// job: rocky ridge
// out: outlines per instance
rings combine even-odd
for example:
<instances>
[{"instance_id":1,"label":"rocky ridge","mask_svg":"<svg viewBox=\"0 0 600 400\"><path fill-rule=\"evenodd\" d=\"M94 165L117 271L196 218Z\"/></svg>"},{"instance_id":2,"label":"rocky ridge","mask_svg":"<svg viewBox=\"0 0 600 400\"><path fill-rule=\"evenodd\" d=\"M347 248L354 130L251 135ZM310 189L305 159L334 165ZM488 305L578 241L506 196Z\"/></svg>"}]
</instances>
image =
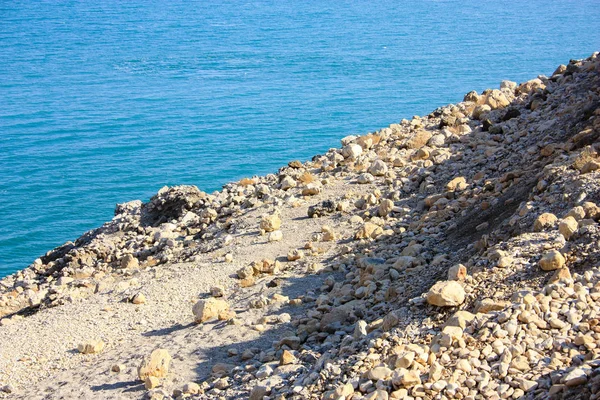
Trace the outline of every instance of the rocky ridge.
<instances>
[{"instance_id":1,"label":"rocky ridge","mask_svg":"<svg viewBox=\"0 0 600 400\"><path fill-rule=\"evenodd\" d=\"M0 383L6 396L29 398L68 397L75 386L87 398L223 398L280 399L579 398L600 398L599 319L600 159L600 56L596 53L589 58L561 66L549 77L542 76L521 84L505 81L497 89L467 93L464 101L366 135L342 138L342 146L304 163L292 162L275 174L230 183L211 195L189 185L162 189L147 203L135 201L116 206L114 220L44 255L26 269L0 281ZM73 352L35 342L27 356L9 348L16 332L29 332L32 339L42 320L73 327ZM93 311L93 316L113 312L105 330L73 318ZM138 314L145 315L129 332L117 330ZM200 291L197 287L220 276ZM103 338L90 337L97 328Z\"/></svg>"}]
</instances>

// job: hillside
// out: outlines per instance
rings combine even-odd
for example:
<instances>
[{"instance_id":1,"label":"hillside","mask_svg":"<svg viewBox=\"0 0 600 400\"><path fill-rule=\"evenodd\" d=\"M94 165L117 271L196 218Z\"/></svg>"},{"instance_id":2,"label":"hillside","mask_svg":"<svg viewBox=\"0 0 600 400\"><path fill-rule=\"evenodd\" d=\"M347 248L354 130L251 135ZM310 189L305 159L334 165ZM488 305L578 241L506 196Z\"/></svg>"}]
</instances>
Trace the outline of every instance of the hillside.
<instances>
[{"instance_id":1,"label":"hillside","mask_svg":"<svg viewBox=\"0 0 600 400\"><path fill-rule=\"evenodd\" d=\"M185 398L204 399L353 399L598 398L600 387L600 57L597 52L589 58L559 66L554 73L519 84L503 80L499 89L468 93L463 101L365 135L342 138L341 146L304 163L293 161L274 174L229 184L211 195L189 185L162 189L147 203L134 201L116 206L114 220L46 254L26 269L0 280L0 397L32 399L84 398L89 399Z\"/></svg>"}]
</instances>

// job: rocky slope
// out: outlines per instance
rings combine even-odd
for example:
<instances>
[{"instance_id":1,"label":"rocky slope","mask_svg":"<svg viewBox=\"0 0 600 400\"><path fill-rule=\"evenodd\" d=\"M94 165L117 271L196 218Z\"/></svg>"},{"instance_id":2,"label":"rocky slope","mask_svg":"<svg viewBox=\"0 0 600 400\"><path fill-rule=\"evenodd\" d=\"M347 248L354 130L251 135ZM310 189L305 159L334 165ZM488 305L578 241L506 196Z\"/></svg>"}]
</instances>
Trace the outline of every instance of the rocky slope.
<instances>
[{"instance_id":1,"label":"rocky slope","mask_svg":"<svg viewBox=\"0 0 600 400\"><path fill-rule=\"evenodd\" d=\"M294 161L275 174L228 184L219 193L206 194L193 187L164 188L146 204L136 201L116 206L114 220L43 256L25 270L0 280L0 396L15 398L44 398L355 399L600 398L600 225L600 57L597 52L589 58L560 66L551 77L542 76L521 84L503 81L499 89L467 93L464 101L366 135L342 138L342 146L303 164Z\"/></svg>"}]
</instances>

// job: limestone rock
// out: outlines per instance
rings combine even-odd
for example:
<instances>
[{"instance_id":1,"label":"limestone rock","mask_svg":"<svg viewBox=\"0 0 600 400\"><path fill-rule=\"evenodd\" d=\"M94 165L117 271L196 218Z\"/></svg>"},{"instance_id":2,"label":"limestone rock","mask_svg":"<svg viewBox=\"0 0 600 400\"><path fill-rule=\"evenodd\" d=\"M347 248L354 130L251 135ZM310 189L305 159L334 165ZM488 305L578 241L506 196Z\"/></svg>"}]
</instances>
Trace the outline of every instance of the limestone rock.
<instances>
[{"instance_id":1,"label":"limestone rock","mask_svg":"<svg viewBox=\"0 0 600 400\"><path fill-rule=\"evenodd\" d=\"M263 217L260 223L260 229L265 231L266 232L271 232L275 231L279 229L281 225L281 220L278 214L274 214L272 215L268 215Z\"/></svg>"},{"instance_id":2,"label":"limestone rock","mask_svg":"<svg viewBox=\"0 0 600 400\"><path fill-rule=\"evenodd\" d=\"M195 322L202 323L211 319L218 317L220 313L224 312L229 310L229 304L225 300L213 298L199 300L194 306L192 310L194 316Z\"/></svg>"},{"instance_id":3,"label":"limestone rock","mask_svg":"<svg viewBox=\"0 0 600 400\"><path fill-rule=\"evenodd\" d=\"M283 239L283 235L282 231L278 230L271 232L270 233L268 239L269 242L277 242L282 240Z\"/></svg>"},{"instance_id":4,"label":"limestone rock","mask_svg":"<svg viewBox=\"0 0 600 400\"><path fill-rule=\"evenodd\" d=\"M564 236L566 240L568 240L577 232L578 228L578 223L576 219L572 216L568 216L562 220L559 225L559 229L560 233Z\"/></svg>"},{"instance_id":5,"label":"limestone rock","mask_svg":"<svg viewBox=\"0 0 600 400\"><path fill-rule=\"evenodd\" d=\"M139 268L139 262L137 258L136 258L131 254L127 254L122 258L120 262L121 268L128 269L135 269Z\"/></svg>"},{"instance_id":6,"label":"limestone rock","mask_svg":"<svg viewBox=\"0 0 600 400\"><path fill-rule=\"evenodd\" d=\"M153 376L147 376L145 379L144 385L147 390L149 390L157 387L160 385L160 381L157 377Z\"/></svg>"},{"instance_id":7,"label":"limestone rock","mask_svg":"<svg viewBox=\"0 0 600 400\"><path fill-rule=\"evenodd\" d=\"M566 261L563 255L559 251L555 250L550 250L544 254L539 262L541 269L545 271L549 271L556 270L564 266Z\"/></svg>"},{"instance_id":8,"label":"limestone rock","mask_svg":"<svg viewBox=\"0 0 600 400\"><path fill-rule=\"evenodd\" d=\"M388 168L386 164L381 160L375 160L368 169L368 171L371 175L376 176L384 176L388 170Z\"/></svg>"},{"instance_id":9,"label":"limestone rock","mask_svg":"<svg viewBox=\"0 0 600 400\"><path fill-rule=\"evenodd\" d=\"M464 281L467 275L467 270L465 266L461 264L457 264L452 267L448 270L448 280L451 281Z\"/></svg>"},{"instance_id":10,"label":"limestone rock","mask_svg":"<svg viewBox=\"0 0 600 400\"><path fill-rule=\"evenodd\" d=\"M346 158L355 159L361 155L363 151L362 147L359 145L354 143L346 146L342 149L342 155Z\"/></svg>"},{"instance_id":11,"label":"limestone rock","mask_svg":"<svg viewBox=\"0 0 600 400\"><path fill-rule=\"evenodd\" d=\"M171 357L169 353L166 349L156 349L151 353L150 357L142 362L138 369L138 376L140 380L145 381L147 377L153 376L151 377L161 378L165 377L168 373L171 360Z\"/></svg>"},{"instance_id":12,"label":"limestone rock","mask_svg":"<svg viewBox=\"0 0 600 400\"><path fill-rule=\"evenodd\" d=\"M428 303L436 306L445 307L457 306L463 303L465 299L465 290L457 281L441 281L432 286L427 295L427 301Z\"/></svg>"},{"instance_id":13,"label":"limestone rock","mask_svg":"<svg viewBox=\"0 0 600 400\"><path fill-rule=\"evenodd\" d=\"M366 222L359 230L355 235L355 239L374 239L383 233L383 229L379 226L370 222Z\"/></svg>"},{"instance_id":14,"label":"limestone rock","mask_svg":"<svg viewBox=\"0 0 600 400\"><path fill-rule=\"evenodd\" d=\"M415 135L407 141L406 146L409 149L419 149L426 145L433 136L431 132L424 130L420 130L415 133Z\"/></svg>"},{"instance_id":15,"label":"limestone rock","mask_svg":"<svg viewBox=\"0 0 600 400\"><path fill-rule=\"evenodd\" d=\"M554 214L550 213L543 213L535 220L534 225L534 231L538 232L546 229L553 228L557 221L557 217Z\"/></svg>"},{"instance_id":16,"label":"limestone rock","mask_svg":"<svg viewBox=\"0 0 600 400\"><path fill-rule=\"evenodd\" d=\"M78 345L78 351L83 354L95 354L99 353L104 349L105 345L105 343L101 340L91 340L89 341Z\"/></svg>"}]
</instances>

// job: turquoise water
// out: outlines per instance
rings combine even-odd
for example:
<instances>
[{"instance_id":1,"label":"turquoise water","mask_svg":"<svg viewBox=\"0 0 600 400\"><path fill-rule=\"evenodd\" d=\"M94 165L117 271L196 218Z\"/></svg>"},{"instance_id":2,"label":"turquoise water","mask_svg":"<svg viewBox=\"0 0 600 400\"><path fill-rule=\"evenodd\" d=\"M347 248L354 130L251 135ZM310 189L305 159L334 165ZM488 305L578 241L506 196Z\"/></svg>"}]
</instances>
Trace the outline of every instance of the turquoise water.
<instances>
[{"instance_id":1,"label":"turquoise water","mask_svg":"<svg viewBox=\"0 0 600 400\"><path fill-rule=\"evenodd\" d=\"M220 1L186 2L105 0L98 2L48 2L14 1L0 3L0 276L25 267L40 255L111 218L115 203L136 199L146 200L163 185L194 184L208 192L241 177L272 172L291 159L305 160L338 145L340 138L348 134L365 133L462 98L465 92L497 86L502 79L525 81L540 73L551 74L556 66L600 50L599 0L498 2L472 1L356 1L344 2Z\"/></svg>"}]
</instances>

